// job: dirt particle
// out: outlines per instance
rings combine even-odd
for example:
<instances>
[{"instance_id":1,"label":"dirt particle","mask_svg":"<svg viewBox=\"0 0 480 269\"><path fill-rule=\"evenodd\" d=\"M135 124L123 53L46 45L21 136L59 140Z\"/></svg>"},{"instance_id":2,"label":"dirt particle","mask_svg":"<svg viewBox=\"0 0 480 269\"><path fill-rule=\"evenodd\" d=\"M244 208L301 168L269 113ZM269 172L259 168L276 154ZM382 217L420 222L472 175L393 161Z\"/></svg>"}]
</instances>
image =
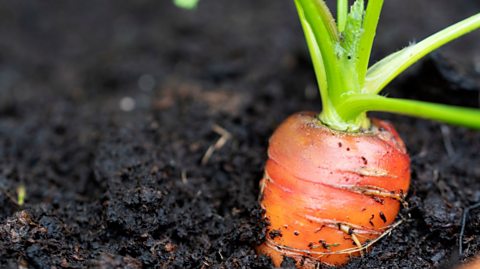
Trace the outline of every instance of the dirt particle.
<instances>
[{"instance_id":1,"label":"dirt particle","mask_svg":"<svg viewBox=\"0 0 480 269\"><path fill-rule=\"evenodd\" d=\"M294 231L293 233L296 237L297 236L300 234L298 231Z\"/></svg>"},{"instance_id":2,"label":"dirt particle","mask_svg":"<svg viewBox=\"0 0 480 269\"><path fill-rule=\"evenodd\" d=\"M322 240L317 241L321 244L324 249L329 249L329 245L325 242L327 241Z\"/></svg>"},{"instance_id":3,"label":"dirt particle","mask_svg":"<svg viewBox=\"0 0 480 269\"><path fill-rule=\"evenodd\" d=\"M338 142L338 147L342 148L340 147L342 147L342 143L340 142Z\"/></svg>"},{"instance_id":4,"label":"dirt particle","mask_svg":"<svg viewBox=\"0 0 480 269\"><path fill-rule=\"evenodd\" d=\"M60 266L65 268L69 267L69 263L68 262L64 257L61 262ZM24 267L27 268L29 267Z\"/></svg>"},{"instance_id":5,"label":"dirt particle","mask_svg":"<svg viewBox=\"0 0 480 269\"><path fill-rule=\"evenodd\" d=\"M176 247L173 243L169 242L165 244L164 249L165 251L170 253L171 252L175 250L176 248Z\"/></svg>"},{"instance_id":6,"label":"dirt particle","mask_svg":"<svg viewBox=\"0 0 480 269\"><path fill-rule=\"evenodd\" d=\"M282 237L282 234L280 230L273 229L275 230L271 230L269 233L269 236L272 240L276 238L277 237Z\"/></svg>"},{"instance_id":7,"label":"dirt particle","mask_svg":"<svg viewBox=\"0 0 480 269\"><path fill-rule=\"evenodd\" d=\"M380 210L379 215L380 217L385 224L387 221L387 220L383 212L381 211Z\"/></svg>"},{"instance_id":8,"label":"dirt particle","mask_svg":"<svg viewBox=\"0 0 480 269\"><path fill-rule=\"evenodd\" d=\"M374 218L374 214L372 214L369 220L370 225L374 227L375 226L373 222L372 221Z\"/></svg>"},{"instance_id":9,"label":"dirt particle","mask_svg":"<svg viewBox=\"0 0 480 269\"><path fill-rule=\"evenodd\" d=\"M367 165L368 163L367 159L363 156L361 158L363 162L364 165Z\"/></svg>"},{"instance_id":10,"label":"dirt particle","mask_svg":"<svg viewBox=\"0 0 480 269\"><path fill-rule=\"evenodd\" d=\"M345 149L348 151L350 151L350 148L348 147Z\"/></svg>"}]
</instances>

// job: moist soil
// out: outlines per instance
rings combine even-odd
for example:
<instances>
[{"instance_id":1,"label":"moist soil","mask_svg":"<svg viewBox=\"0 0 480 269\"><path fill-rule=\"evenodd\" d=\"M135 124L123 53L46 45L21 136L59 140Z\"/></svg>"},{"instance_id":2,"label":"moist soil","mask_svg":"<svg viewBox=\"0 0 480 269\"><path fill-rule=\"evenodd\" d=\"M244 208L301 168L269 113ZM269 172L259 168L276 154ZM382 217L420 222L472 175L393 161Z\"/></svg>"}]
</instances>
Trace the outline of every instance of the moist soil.
<instances>
[{"instance_id":1,"label":"moist soil","mask_svg":"<svg viewBox=\"0 0 480 269\"><path fill-rule=\"evenodd\" d=\"M255 254L255 246L264 240L265 225L257 200L269 136L280 122L292 113L303 110L320 110L314 76L292 1L203 1L195 12L177 10L168 0L156 1L59 1L2 1L0 8L0 268L271 268L269 258ZM412 185L407 198L409 206L401 211L402 224L374 246L363 258L356 258L344 268L449 268L474 256L480 249L480 210L470 210L463 237L463 254L458 251L463 209L480 202L480 132L407 117L374 114L379 117L393 121L408 147L412 161ZM479 107L478 33L456 43L418 65L388 88L388 95ZM410 1L387 1L373 57L378 58L480 9L476 1ZM22 184L26 190L25 204L18 205L17 190ZM288 259L283 268L295 268Z\"/></svg>"}]
</instances>

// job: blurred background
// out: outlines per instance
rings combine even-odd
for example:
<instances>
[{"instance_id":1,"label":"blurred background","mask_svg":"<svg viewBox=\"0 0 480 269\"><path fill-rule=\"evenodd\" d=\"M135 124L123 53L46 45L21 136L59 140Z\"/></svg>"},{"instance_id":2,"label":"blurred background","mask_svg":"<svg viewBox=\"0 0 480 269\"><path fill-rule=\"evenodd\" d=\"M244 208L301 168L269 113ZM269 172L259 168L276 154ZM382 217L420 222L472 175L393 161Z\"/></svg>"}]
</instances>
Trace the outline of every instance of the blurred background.
<instances>
[{"instance_id":1,"label":"blurred background","mask_svg":"<svg viewBox=\"0 0 480 269\"><path fill-rule=\"evenodd\" d=\"M227 5L223 1L203 0L196 11L177 10L169 0L153 1L46 1L1 1L0 6L0 93L3 101L10 95L27 94L33 87L35 92L43 92L55 89L66 94L88 96L106 91L113 92L129 91L132 96L142 90L155 89L173 75L193 79L207 79L211 77L233 76L240 72L240 77L260 76L255 69L262 68L278 73L286 62L298 60L294 54L301 54L302 59L308 61L304 42L292 1L278 1L274 4L269 1L229 1ZM476 1L427 0L423 1L406 0L402 1L386 1L373 55L374 60L382 57L466 17L479 11L480 2ZM442 49L442 53L478 79L480 67L480 33L476 32Z\"/></svg>"}]
</instances>

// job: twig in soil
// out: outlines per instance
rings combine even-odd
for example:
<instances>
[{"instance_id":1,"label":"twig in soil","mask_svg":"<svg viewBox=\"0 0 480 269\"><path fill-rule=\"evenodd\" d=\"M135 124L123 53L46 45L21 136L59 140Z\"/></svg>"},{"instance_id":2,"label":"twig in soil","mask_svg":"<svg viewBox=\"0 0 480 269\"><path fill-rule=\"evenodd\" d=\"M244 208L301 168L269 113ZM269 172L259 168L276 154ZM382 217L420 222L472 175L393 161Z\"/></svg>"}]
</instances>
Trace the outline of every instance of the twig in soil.
<instances>
[{"instance_id":1,"label":"twig in soil","mask_svg":"<svg viewBox=\"0 0 480 269\"><path fill-rule=\"evenodd\" d=\"M221 149L232 136L230 132L220 126L216 124L214 124L212 128L212 130L216 133L220 135L220 137L216 142L216 143L210 146L207 150L202 158L201 163L202 165L206 165L211 157L215 151Z\"/></svg>"},{"instance_id":2,"label":"twig in soil","mask_svg":"<svg viewBox=\"0 0 480 269\"><path fill-rule=\"evenodd\" d=\"M449 157L449 158L453 158L455 156L455 152L450 136L450 129L448 126L442 125L440 126L443 139L444 145L446 152Z\"/></svg>"},{"instance_id":3,"label":"twig in soil","mask_svg":"<svg viewBox=\"0 0 480 269\"><path fill-rule=\"evenodd\" d=\"M224 258L221 252L221 249L219 249L218 252L219 255L221 260L222 260L223 262Z\"/></svg>"},{"instance_id":4,"label":"twig in soil","mask_svg":"<svg viewBox=\"0 0 480 269\"><path fill-rule=\"evenodd\" d=\"M470 211L480 207L480 202L479 202L464 209L464 210L461 221L461 229L459 235L459 255L462 256L463 254L463 240L466 224L467 219L470 212Z\"/></svg>"},{"instance_id":5,"label":"twig in soil","mask_svg":"<svg viewBox=\"0 0 480 269\"><path fill-rule=\"evenodd\" d=\"M187 184L188 183L187 172L186 170L182 170L181 173L181 179L183 184Z\"/></svg>"}]
</instances>

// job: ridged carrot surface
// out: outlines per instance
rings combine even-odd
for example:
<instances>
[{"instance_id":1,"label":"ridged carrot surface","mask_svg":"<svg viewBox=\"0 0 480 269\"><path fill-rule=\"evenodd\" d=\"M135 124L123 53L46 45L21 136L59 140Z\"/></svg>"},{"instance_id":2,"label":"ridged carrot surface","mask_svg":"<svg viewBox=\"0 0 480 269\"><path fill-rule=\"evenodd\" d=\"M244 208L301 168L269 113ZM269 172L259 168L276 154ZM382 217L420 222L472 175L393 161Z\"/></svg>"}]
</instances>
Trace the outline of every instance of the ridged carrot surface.
<instances>
[{"instance_id":1,"label":"ridged carrot surface","mask_svg":"<svg viewBox=\"0 0 480 269\"><path fill-rule=\"evenodd\" d=\"M316 118L314 112L301 112L293 115L283 122L270 138L265 174L261 182L260 202L265 211L265 215L268 225L266 242L258 247L258 251L271 257L275 265L279 266L285 256L296 259L298 268L313 268L319 262L331 265L340 265L346 263L351 255L359 255L361 246L382 235L394 222L410 183L410 162L403 142L392 126L385 121L373 120L371 132L349 133L334 131L322 125Z\"/></svg>"}]
</instances>

